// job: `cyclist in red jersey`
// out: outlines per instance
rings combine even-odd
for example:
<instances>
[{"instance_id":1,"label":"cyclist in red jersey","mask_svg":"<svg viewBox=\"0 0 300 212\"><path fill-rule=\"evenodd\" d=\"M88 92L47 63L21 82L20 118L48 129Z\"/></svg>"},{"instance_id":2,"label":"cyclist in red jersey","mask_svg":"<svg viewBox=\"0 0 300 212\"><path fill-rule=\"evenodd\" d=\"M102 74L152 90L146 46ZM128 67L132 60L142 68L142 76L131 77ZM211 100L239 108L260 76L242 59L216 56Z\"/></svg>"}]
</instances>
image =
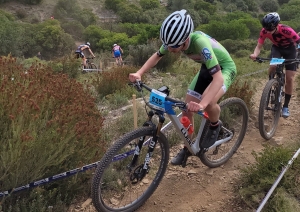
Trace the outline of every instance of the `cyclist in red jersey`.
<instances>
[{"instance_id":1,"label":"cyclist in red jersey","mask_svg":"<svg viewBox=\"0 0 300 212\"><path fill-rule=\"evenodd\" d=\"M300 44L296 44L296 51L297 49L296 56L297 54L296 58L300 59ZM297 70L299 67L299 63L297 63ZM300 36L300 32L298 32L299 37Z\"/></svg>"},{"instance_id":2,"label":"cyclist in red jersey","mask_svg":"<svg viewBox=\"0 0 300 212\"><path fill-rule=\"evenodd\" d=\"M265 15L261 22L263 27L260 33L260 37L259 37L257 45L254 51L250 56L251 59L255 60L257 56L258 56L266 38L268 38L273 44L271 50L271 57L273 58L296 59L296 50L295 45L300 44L300 38L298 34L289 26L281 24L279 24L280 20L278 13L274 12ZM296 71L296 64L290 64L285 66L286 70L285 98L284 104L282 110L282 116L285 118L289 117L290 113L288 107L291 97L293 89L293 84L294 78ZM274 73L276 69L276 65L272 65L269 69L269 74Z\"/></svg>"}]
</instances>

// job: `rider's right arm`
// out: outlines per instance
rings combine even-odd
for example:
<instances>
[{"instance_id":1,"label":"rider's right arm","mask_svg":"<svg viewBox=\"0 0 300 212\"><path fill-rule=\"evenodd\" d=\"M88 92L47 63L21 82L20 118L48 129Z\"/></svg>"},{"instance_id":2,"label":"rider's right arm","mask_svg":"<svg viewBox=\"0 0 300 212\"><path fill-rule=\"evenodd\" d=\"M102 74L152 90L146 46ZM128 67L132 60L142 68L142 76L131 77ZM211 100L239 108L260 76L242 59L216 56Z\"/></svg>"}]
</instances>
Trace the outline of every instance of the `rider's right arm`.
<instances>
[{"instance_id":1,"label":"rider's right arm","mask_svg":"<svg viewBox=\"0 0 300 212\"><path fill-rule=\"evenodd\" d=\"M162 57L160 56L156 53L154 53L145 63L137 72L138 73L141 75L142 75L150 69L154 67L159 61Z\"/></svg>"},{"instance_id":2,"label":"rider's right arm","mask_svg":"<svg viewBox=\"0 0 300 212\"><path fill-rule=\"evenodd\" d=\"M257 44L257 45L254 50L253 54L250 55L251 59L255 60L256 58L260 53L261 49L263 45L264 44L258 43Z\"/></svg>"}]
</instances>

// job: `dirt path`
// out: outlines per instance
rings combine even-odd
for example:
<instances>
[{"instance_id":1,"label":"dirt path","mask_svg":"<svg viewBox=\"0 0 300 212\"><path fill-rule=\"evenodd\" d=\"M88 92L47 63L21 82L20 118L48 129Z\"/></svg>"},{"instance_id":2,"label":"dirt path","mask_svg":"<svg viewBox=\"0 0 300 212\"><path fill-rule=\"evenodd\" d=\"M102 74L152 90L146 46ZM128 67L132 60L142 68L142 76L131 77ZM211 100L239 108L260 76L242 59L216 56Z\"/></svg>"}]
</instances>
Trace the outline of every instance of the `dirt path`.
<instances>
[{"instance_id":1,"label":"dirt path","mask_svg":"<svg viewBox=\"0 0 300 212\"><path fill-rule=\"evenodd\" d=\"M255 123L257 118L259 101L261 96L262 89L267 81L263 81L256 87L260 87L254 97L257 104L253 111L252 116L251 114L247 133L242 144L235 155L224 165L218 168L211 169L203 165L197 157L190 157L185 168L169 165L165 176L156 191L137 212L175 212L179 211L192 212L200 211L211 212L239 212L243 210L238 205L233 204L232 200L236 194L233 192L233 186L240 173L240 169L254 162L254 158L251 153L253 151L258 152L263 149L263 144L267 142L273 145L282 145L285 143L294 142L297 138L297 130L294 125L300 123L300 113L297 109L300 101L296 99L296 91L292 98L290 105L291 116L287 119L281 118L279 124L276 135L270 141L265 141L260 135ZM85 205L82 203L77 205L77 211L94 212L95 210L88 199ZM171 158L177 153L180 146L171 149ZM70 211L76 211L71 209Z\"/></svg>"}]
</instances>

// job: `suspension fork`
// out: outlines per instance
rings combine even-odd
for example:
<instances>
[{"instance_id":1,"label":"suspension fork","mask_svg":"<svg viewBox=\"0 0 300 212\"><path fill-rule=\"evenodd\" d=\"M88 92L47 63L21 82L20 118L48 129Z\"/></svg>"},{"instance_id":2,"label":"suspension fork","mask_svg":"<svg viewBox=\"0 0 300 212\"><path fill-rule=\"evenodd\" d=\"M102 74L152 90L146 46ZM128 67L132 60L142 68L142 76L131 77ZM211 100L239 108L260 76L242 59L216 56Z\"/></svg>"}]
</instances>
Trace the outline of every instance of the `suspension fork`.
<instances>
[{"instance_id":1,"label":"suspension fork","mask_svg":"<svg viewBox=\"0 0 300 212\"><path fill-rule=\"evenodd\" d=\"M159 122L156 128L157 129L153 131L153 134L149 141L147 154L146 155L144 161L144 163L137 167L131 175L130 180L131 178L132 183L136 183L142 180L149 171L150 167L149 165L151 158L153 154L154 149L158 140L158 136L161 129L165 120L165 117L162 115L164 114L156 114L159 115ZM137 162L138 156L140 152L141 148L141 147L139 147L140 143L142 147L145 139L145 136L142 136L139 141L139 145L136 148L136 152L134 153L134 157L132 161L132 164ZM148 116L151 119L154 114L149 116L149 113ZM146 126L148 126L147 122L145 122ZM137 153L136 155L137 151L139 151L138 154Z\"/></svg>"},{"instance_id":2,"label":"suspension fork","mask_svg":"<svg viewBox=\"0 0 300 212\"><path fill-rule=\"evenodd\" d=\"M135 152L134 153L133 158L129 166L129 167L133 167L137 164L136 163L138 160L139 155L142 148L144 144L146 136L141 136L139 139L138 143L135 148ZM156 128L155 124L152 121L152 117L154 116L154 112L153 111L149 111L148 113L148 117L147 121L143 124L143 127L150 127L148 126L155 128Z\"/></svg>"}]
</instances>

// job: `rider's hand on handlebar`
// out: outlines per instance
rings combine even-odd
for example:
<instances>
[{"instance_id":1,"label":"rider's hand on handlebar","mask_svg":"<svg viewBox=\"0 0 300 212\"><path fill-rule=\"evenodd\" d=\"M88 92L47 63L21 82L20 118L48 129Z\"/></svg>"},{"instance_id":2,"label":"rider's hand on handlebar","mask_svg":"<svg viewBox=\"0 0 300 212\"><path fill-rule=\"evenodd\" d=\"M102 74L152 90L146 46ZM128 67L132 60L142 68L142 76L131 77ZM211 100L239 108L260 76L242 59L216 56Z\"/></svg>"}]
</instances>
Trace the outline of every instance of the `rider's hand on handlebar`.
<instances>
[{"instance_id":1,"label":"rider's hand on handlebar","mask_svg":"<svg viewBox=\"0 0 300 212\"><path fill-rule=\"evenodd\" d=\"M199 111L203 112L204 108L202 105L192 101L188 103L187 106L188 110L192 112L199 112Z\"/></svg>"},{"instance_id":2,"label":"rider's hand on handlebar","mask_svg":"<svg viewBox=\"0 0 300 212\"><path fill-rule=\"evenodd\" d=\"M132 82L136 82L137 80L140 81L141 79L141 75L138 73L133 73L129 74L129 80Z\"/></svg>"},{"instance_id":3,"label":"rider's hand on handlebar","mask_svg":"<svg viewBox=\"0 0 300 212\"><path fill-rule=\"evenodd\" d=\"M258 55L252 54L249 56L252 60L256 60L257 56Z\"/></svg>"}]
</instances>

